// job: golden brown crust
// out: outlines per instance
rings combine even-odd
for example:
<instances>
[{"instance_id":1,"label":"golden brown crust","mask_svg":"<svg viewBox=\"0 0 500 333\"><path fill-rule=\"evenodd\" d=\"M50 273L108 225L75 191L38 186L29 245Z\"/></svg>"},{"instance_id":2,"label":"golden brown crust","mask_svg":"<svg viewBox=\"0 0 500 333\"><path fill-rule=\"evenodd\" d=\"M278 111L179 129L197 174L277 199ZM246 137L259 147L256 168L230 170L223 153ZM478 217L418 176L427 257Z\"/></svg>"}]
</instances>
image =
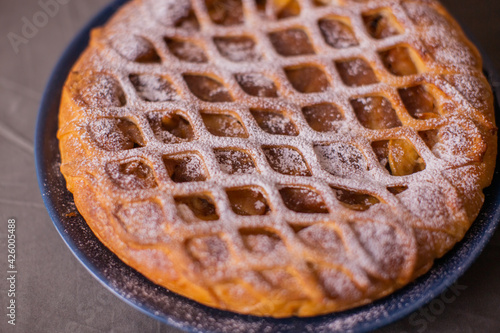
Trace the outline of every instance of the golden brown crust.
<instances>
[{"instance_id":1,"label":"golden brown crust","mask_svg":"<svg viewBox=\"0 0 500 333\"><path fill-rule=\"evenodd\" d=\"M481 71L482 58L451 17L436 1L352 1L268 1L267 8L256 7L253 0L215 1L173 1L136 0L124 6L103 28L93 30L90 45L76 63L63 89L58 128L63 172L78 209L98 238L125 262L159 285L209 306L261 316L312 316L355 307L387 295L428 271L434 261L461 239L479 212L485 197L481 191L491 183L498 148L491 90Z\"/></svg>"}]
</instances>

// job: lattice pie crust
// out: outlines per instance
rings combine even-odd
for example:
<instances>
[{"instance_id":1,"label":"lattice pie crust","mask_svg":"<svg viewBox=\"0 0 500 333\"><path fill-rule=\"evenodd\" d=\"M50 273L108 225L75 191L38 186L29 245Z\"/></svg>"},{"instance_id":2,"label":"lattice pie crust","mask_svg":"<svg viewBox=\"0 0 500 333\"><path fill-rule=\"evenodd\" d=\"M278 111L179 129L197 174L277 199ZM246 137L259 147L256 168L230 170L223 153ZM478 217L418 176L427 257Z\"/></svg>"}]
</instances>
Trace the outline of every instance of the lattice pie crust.
<instances>
[{"instance_id":1,"label":"lattice pie crust","mask_svg":"<svg viewBox=\"0 0 500 333\"><path fill-rule=\"evenodd\" d=\"M63 92L58 136L62 155L62 171L80 212L99 239L123 260L155 283L207 305L236 312L265 316L310 316L356 307L388 294L428 271L432 264L462 238L477 215L484 200L482 189L490 184L497 149L492 92L482 72L481 57L446 11L437 1L383 0L223 0L134 0L124 6L103 28L93 30L90 44L70 73Z\"/></svg>"}]
</instances>

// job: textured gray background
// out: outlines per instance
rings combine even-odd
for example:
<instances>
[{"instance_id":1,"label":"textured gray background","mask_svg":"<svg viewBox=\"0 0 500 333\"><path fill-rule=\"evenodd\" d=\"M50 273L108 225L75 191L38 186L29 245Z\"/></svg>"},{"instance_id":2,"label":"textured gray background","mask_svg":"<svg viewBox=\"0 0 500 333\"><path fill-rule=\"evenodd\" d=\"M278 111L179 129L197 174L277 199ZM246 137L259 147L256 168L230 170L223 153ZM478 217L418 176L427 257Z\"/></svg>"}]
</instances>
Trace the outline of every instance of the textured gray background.
<instances>
[{"instance_id":1,"label":"textured gray background","mask_svg":"<svg viewBox=\"0 0 500 333\"><path fill-rule=\"evenodd\" d=\"M48 76L62 52L79 29L110 0L62 1L69 3L61 6L59 12L25 44L20 45L18 54L14 52L6 37L9 32L20 34L23 16L30 18L41 9L37 1L19 0L0 0L0 309L0 332L180 332L162 324L130 307L115 297L97 282L70 253L54 228L42 203L36 180L33 153L33 138L37 110ZM460 285L466 287L455 300L441 309L439 301L426 308L430 316L427 320L422 313L415 314L413 322L406 318L383 329L379 332L500 332L500 233L498 232L478 260L459 281ZM496 68L500 70L500 1L442 0L448 7L475 35L494 62ZM6 289L6 222L9 217L17 218L18 264L17 324L15 328L7 325L6 308L7 304Z\"/></svg>"}]
</instances>

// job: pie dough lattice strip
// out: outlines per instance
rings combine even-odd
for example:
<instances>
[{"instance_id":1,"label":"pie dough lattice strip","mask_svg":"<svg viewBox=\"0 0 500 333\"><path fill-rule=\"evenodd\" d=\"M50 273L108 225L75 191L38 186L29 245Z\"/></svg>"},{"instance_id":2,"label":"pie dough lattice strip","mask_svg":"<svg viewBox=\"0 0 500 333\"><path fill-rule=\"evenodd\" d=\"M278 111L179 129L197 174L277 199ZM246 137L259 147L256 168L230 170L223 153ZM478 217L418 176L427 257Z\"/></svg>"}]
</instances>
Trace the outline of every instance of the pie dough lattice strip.
<instances>
[{"instance_id":1,"label":"pie dough lattice strip","mask_svg":"<svg viewBox=\"0 0 500 333\"><path fill-rule=\"evenodd\" d=\"M106 28L94 34L90 49L80 62L82 69L88 63L95 73L103 72L113 76L124 91L126 104L120 107L90 107L73 101L79 111L70 124L61 127L59 134L62 144L76 139L87 151L81 156L73 156L73 163L63 163L62 169L68 180L92 178L87 184L102 193L101 202L113 228L133 247L160 249L174 258L192 284L209 290L213 298L209 303L222 306L229 296L215 291L221 284L233 280L244 281L245 289L259 300L241 312L268 314L269 294L276 290L262 272L273 267L286 267L303 288L302 302L287 308L282 304L275 304L278 316L294 314L307 315L351 307L389 292L421 273L417 257L416 230L445 232L451 244L461 238L469 222L460 206L451 204L459 200L455 188L440 174L443 169L459 168L471 161L444 161L436 157L417 132L456 122L454 113L442 114L437 119L415 120L407 111L398 89L430 83L462 107L460 114L490 129L493 123L463 98L453 87L441 78L443 74L479 74L479 67L437 63L426 53L419 37L427 31L417 31L400 1L347 1L331 7L315 7L308 1L297 1L301 9L300 16L277 21L261 18L251 0L243 0L245 20L259 27L216 25L205 11L203 1L193 0L193 9L201 27L198 32L158 25L141 1L130 3ZM428 225L401 203L401 199L387 190L393 187L411 187L414 183L443 188L449 197L444 200L450 218L459 227ZM373 151L372 142L404 138L413 145L425 163L425 170L406 176L389 176ZM141 148L109 152L98 148L89 130L93 123L104 118L126 119L134 123L144 141ZM316 146L335 143L356 147L369 170L359 175L336 176L326 171L314 150ZM370 130L361 124L352 103L353 97L384 96L393 107L403 128ZM167 225L148 233L128 234L116 209L145 202L157 202ZM131 191L119 189L110 179L109 165L118 162L142 161L154 176L155 187ZM131 34L146 37L158 56L159 64L143 64L129 61L110 46L123 28L120 24L126 24ZM159 140L148 117L153 113L175 113L185 118L193 129L195 138L192 142L164 143ZM414 50L426 68L425 72L404 76L393 75L381 59L379 52L399 45L406 45ZM391 255L379 247L380 253L371 253L355 226L360 223L372 224L384 232L390 246L399 246L404 258L392 255L401 270L388 273L380 255ZM217 235L215 248L223 246L228 253L226 263L216 273L211 269L200 270L201 261L190 255L188 243L211 235ZM341 50L327 45L317 22L326 17L342 17L349 22L359 45ZM181 158L183 153L201 159L200 167L205 169L206 182L175 183L167 173L164 156ZM175 198L208 194L216 209L217 221L186 222L182 219ZM270 39L270 33L299 28L314 47L314 55L281 56ZM234 212L227 189L258 189L265 199L269 212L264 216L241 216ZM253 40L262 60L252 62L227 60L213 38L244 36ZM324 133L312 130L302 108L332 101L343 116L335 131ZM382 39L371 38L361 15L382 8L389 9L405 32ZM298 92L285 69L305 65L319 68L328 81L329 89L309 94ZM223 172L214 153L216 149L237 149L250 155L257 171L251 174L229 176ZM146 102L141 86L135 88L130 76L145 74L164 78L173 91L168 102ZM377 76L378 83L352 87L336 68L341 60L363 59ZM213 114L222 111L240 122L248 138L221 137L211 133L201 113ZM322 202L314 214L295 212L285 202L281 189L298 187L313 190ZM248 95L233 75L260 72L273 82L280 97L274 99ZM317 249L311 249L300 233L308 227L332 229L339 257L318 256ZM285 136L266 133L250 110L283 112L295 129L297 135ZM294 161L308 169L309 176L290 176L278 171L265 152L270 149L293 149L301 158ZM232 101L216 103L200 100L187 81L186 75L198 75L212 78L223 84L217 87ZM197 43L204 51L206 63L184 62L173 55L164 38ZM252 253L246 247L242 230L253 230L257 244L267 238L283 252L283 262L277 264L272 256ZM368 210L359 212L347 207L334 192L345 190L364 194L381 201ZM339 283L347 283L346 295L334 295ZM327 279L321 271L333 267L335 272ZM317 310L311 303L326 303L323 309ZM95 165L87 163L90 156ZM332 281L332 275L341 277Z\"/></svg>"}]
</instances>

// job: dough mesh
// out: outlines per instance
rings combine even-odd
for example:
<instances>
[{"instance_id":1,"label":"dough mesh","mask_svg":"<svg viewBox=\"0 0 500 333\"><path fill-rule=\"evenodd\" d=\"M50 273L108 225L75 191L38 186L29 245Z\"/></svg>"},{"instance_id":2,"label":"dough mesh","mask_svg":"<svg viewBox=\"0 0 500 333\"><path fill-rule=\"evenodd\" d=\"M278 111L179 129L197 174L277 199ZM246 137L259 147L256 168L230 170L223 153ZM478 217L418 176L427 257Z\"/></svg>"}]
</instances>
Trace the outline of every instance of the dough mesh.
<instances>
[{"instance_id":1,"label":"dough mesh","mask_svg":"<svg viewBox=\"0 0 500 333\"><path fill-rule=\"evenodd\" d=\"M443 173L481 162L494 121L486 111L473 105L484 96L458 91L450 77L462 82L480 74L480 61L463 36L444 15L441 7L434 1L200 1L141 1L129 3L103 28L93 32L91 44L67 82L66 91L73 104L62 112L59 136L64 147L62 170L70 185L80 179L97 192L112 227L126 244L164 251L189 282L208 291L221 307L238 298L247 298L247 307L231 310L257 314L270 312L260 307L278 293L292 305L276 315L309 315L352 307L378 297L410 281L442 253L438 239L448 248L462 237L471 222L462 206L460 194ZM433 41L449 38L450 52L465 54L457 61ZM303 310L300 302L325 305L321 310ZM438 16L428 25L415 25L416 18Z\"/></svg>"}]
</instances>

